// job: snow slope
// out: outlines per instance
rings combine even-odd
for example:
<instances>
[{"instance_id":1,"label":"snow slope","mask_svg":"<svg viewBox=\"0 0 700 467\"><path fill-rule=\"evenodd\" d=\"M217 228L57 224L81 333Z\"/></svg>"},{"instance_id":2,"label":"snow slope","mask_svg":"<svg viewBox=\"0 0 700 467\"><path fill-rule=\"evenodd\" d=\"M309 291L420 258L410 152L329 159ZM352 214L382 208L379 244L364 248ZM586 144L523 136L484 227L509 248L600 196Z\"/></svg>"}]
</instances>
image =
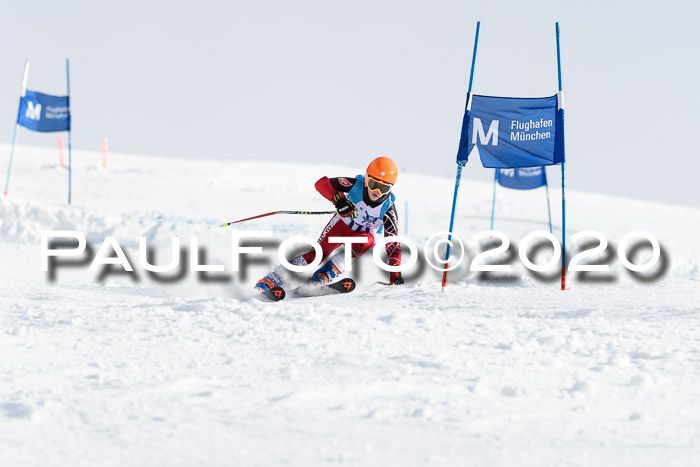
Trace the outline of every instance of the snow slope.
<instances>
[{"instance_id":1,"label":"snow slope","mask_svg":"<svg viewBox=\"0 0 700 467\"><path fill-rule=\"evenodd\" d=\"M613 258L607 280L569 279L570 290L561 292L557 280L539 281L516 264L512 280L494 280L463 272L441 293L437 273L428 270L402 288L375 285L386 277L366 256L356 265L357 293L268 303L251 298L250 286L274 263L275 248L265 247L267 262L254 262L243 276L230 273L230 230L217 227L220 223L278 209L329 210L329 204L313 191L313 182L322 175L355 175L367 162L359 158L354 168L328 166L111 155L109 168L104 170L98 153L75 152L73 206L66 206L67 171L58 167L56 151L22 146L17 149L9 195L0 204L0 465L589 465L695 465L700 457L700 246L700 210L573 191L567 191L568 234L591 229L603 232L614 246L630 230L646 230L658 238L666 255L666 271L651 281L634 280ZM43 230L80 230L96 250L106 236L115 236L134 264L135 274L89 273L87 264L59 267L52 278L40 270L39 239ZM396 188L401 214L408 208L408 236L421 246L431 234L447 229L454 180L403 172ZM170 257L171 239L197 237L209 264L223 264L227 270L204 278L186 269L179 279L151 277L138 265L138 237L146 236L160 263ZM547 228L543 190L525 193L500 189L498 195L496 226L516 244L529 231ZM455 232L475 249L471 236L489 227L492 186L465 180L461 189ZM318 236L328 217L275 216L240 225L237 231L271 229L279 240L292 235ZM559 236L559 191L552 186L552 213ZM7 145L0 145L0 154L10 154Z\"/></svg>"}]
</instances>

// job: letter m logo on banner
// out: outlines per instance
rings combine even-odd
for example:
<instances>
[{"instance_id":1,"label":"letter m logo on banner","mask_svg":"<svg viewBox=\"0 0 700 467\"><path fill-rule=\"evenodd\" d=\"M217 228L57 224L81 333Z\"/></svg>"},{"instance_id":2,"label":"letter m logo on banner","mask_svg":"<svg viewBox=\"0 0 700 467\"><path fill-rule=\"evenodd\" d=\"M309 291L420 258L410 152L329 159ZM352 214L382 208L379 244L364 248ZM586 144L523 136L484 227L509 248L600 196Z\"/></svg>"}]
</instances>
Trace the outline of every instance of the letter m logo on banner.
<instances>
[{"instance_id":1,"label":"letter m logo on banner","mask_svg":"<svg viewBox=\"0 0 700 467\"><path fill-rule=\"evenodd\" d=\"M491 144L495 146L498 145L498 136L499 120L493 120L490 125L487 133L485 134L482 122L480 118L474 118L473 122L474 128L472 139L472 144L476 145L478 137L478 144L484 145L489 144L490 140Z\"/></svg>"},{"instance_id":2,"label":"letter m logo on banner","mask_svg":"<svg viewBox=\"0 0 700 467\"><path fill-rule=\"evenodd\" d=\"M558 164L565 161L564 144L564 111L558 104L557 96L541 98L509 98L474 95L469 95L467 107L464 116L457 161L467 161L473 154L478 155L484 167L491 168L515 168L536 167Z\"/></svg>"},{"instance_id":3,"label":"letter m logo on banner","mask_svg":"<svg viewBox=\"0 0 700 467\"><path fill-rule=\"evenodd\" d=\"M20 109L17 123L30 130L41 132L48 132L69 131L71 122L69 100L69 96L53 96L27 90L24 97L20 99Z\"/></svg>"},{"instance_id":4,"label":"letter m logo on banner","mask_svg":"<svg viewBox=\"0 0 700 467\"><path fill-rule=\"evenodd\" d=\"M31 101L27 101L27 108L25 113L25 117L32 120L39 121L41 116L41 111L42 105L38 103L35 103Z\"/></svg>"}]
</instances>

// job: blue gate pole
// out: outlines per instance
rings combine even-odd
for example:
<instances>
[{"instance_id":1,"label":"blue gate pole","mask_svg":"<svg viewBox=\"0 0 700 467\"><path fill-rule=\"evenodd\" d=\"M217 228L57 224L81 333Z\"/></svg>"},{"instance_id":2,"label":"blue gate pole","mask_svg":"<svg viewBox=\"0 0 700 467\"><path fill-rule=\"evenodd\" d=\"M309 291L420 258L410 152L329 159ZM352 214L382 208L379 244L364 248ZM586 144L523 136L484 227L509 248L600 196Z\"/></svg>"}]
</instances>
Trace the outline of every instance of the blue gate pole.
<instances>
[{"instance_id":1,"label":"blue gate pole","mask_svg":"<svg viewBox=\"0 0 700 467\"><path fill-rule=\"evenodd\" d=\"M465 162L458 159L457 164L458 165L453 200L448 237L448 242L446 248L444 272L443 271L442 284L442 291L446 287L449 263L451 245L454 223L456 205L462 170ZM477 22L475 37L469 84L467 96L467 102L469 102L471 96L477 51L480 28L480 21ZM469 112L468 105L466 112Z\"/></svg>"},{"instance_id":2,"label":"blue gate pole","mask_svg":"<svg viewBox=\"0 0 700 467\"><path fill-rule=\"evenodd\" d=\"M566 290L566 207L565 184L565 162L561 162L561 169L562 195L562 260L561 283L561 290ZM559 24L557 21L556 26L557 63L558 67L558 80L559 90L558 103L563 109L562 94L563 91L562 84L560 44L560 35Z\"/></svg>"},{"instance_id":3,"label":"blue gate pole","mask_svg":"<svg viewBox=\"0 0 700 467\"><path fill-rule=\"evenodd\" d=\"M68 204L71 205L72 189L72 147L71 140L72 118L72 113L70 109L70 83L69 64L69 60L67 57L66 62L67 84L67 89L69 112L69 118L68 141L68 156L69 160L68 171Z\"/></svg>"},{"instance_id":4,"label":"blue gate pole","mask_svg":"<svg viewBox=\"0 0 700 467\"><path fill-rule=\"evenodd\" d=\"M25 64L22 82L20 101L18 108L18 114L14 130L13 138L6 182L4 193L5 196L7 196L9 187L9 182L11 174L13 160L16 141L17 140L19 123L21 104L22 98L24 98L26 94L29 66L29 60L25 60Z\"/></svg>"},{"instance_id":5,"label":"blue gate pole","mask_svg":"<svg viewBox=\"0 0 700 467\"><path fill-rule=\"evenodd\" d=\"M490 230L493 230L494 226L494 220L495 206L496 194L498 175L498 170L500 169L494 169L495 171L493 190L492 211L491 217Z\"/></svg>"},{"instance_id":6,"label":"blue gate pole","mask_svg":"<svg viewBox=\"0 0 700 467\"><path fill-rule=\"evenodd\" d=\"M408 224L409 218L409 204L408 200L406 200L405 205L405 212L404 217L405 221L404 234L408 236L409 230Z\"/></svg>"},{"instance_id":7,"label":"blue gate pole","mask_svg":"<svg viewBox=\"0 0 700 467\"><path fill-rule=\"evenodd\" d=\"M448 238L448 242L446 248L446 260L444 268L447 269L449 266L449 259L454 223L455 213L461 176L463 168L465 164L463 161L458 161L457 164L458 165L453 198L453 202L450 222ZM447 284L447 278L448 272L446 269L443 273L442 284L442 289L443 291Z\"/></svg>"},{"instance_id":8,"label":"blue gate pole","mask_svg":"<svg viewBox=\"0 0 700 467\"><path fill-rule=\"evenodd\" d=\"M544 172L544 178L546 191L547 205L548 215L549 225L549 229L550 233L553 233L551 215L550 198L549 194L548 183L546 175L546 170L544 166L543 165L542 169Z\"/></svg>"}]
</instances>

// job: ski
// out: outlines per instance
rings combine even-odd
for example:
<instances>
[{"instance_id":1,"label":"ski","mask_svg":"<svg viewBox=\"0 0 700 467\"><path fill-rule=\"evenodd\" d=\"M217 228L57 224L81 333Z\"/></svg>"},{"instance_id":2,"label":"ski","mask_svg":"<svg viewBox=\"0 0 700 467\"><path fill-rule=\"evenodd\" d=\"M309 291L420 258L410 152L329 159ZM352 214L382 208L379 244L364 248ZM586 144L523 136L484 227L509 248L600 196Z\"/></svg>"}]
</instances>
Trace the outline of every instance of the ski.
<instances>
[{"instance_id":1,"label":"ski","mask_svg":"<svg viewBox=\"0 0 700 467\"><path fill-rule=\"evenodd\" d=\"M264 300L271 301L280 301L284 299L286 295L285 290L281 287L277 286L265 291L259 293L259 297Z\"/></svg>"},{"instance_id":2,"label":"ski","mask_svg":"<svg viewBox=\"0 0 700 467\"><path fill-rule=\"evenodd\" d=\"M291 297L310 297L352 292L356 288L356 284L354 280L349 278L345 278L337 282L320 286L316 285L312 286L304 285L298 287L290 291ZM288 295L283 287L278 286L259 293L257 297L262 300L275 302L283 300Z\"/></svg>"},{"instance_id":3,"label":"ski","mask_svg":"<svg viewBox=\"0 0 700 467\"><path fill-rule=\"evenodd\" d=\"M293 290L294 295L298 297L310 297L341 293L349 293L356 289L356 284L354 280L350 278L345 278L337 282L321 286L307 286L303 285Z\"/></svg>"},{"instance_id":4,"label":"ski","mask_svg":"<svg viewBox=\"0 0 700 467\"><path fill-rule=\"evenodd\" d=\"M337 282L324 286L325 287L336 291L340 293L347 293L351 292L356 288L356 284L354 280L350 278L345 278Z\"/></svg>"}]
</instances>

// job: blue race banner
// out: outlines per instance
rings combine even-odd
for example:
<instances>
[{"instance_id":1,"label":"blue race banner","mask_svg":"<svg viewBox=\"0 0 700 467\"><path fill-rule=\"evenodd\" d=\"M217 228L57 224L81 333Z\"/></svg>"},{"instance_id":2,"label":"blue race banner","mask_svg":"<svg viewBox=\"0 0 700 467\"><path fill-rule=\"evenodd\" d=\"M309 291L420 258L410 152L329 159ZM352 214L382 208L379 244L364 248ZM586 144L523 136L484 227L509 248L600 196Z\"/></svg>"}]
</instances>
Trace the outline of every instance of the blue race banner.
<instances>
[{"instance_id":1,"label":"blue race banner","mask_svg":"<svg viewBox=\"0 0 700 467\"><path fill-rule=\"evenodd\" d=\"M30 130L42 132L47 132L70 131L70 117L69 96L53 96L27 90L25 96L21 98L17 123Z\"/></svg>"},{"instance_id":2,"label":"blue race banner","mask_svg":"<svg viewBox=\"0 0 700 467\"><path fill-rule=\"evenodd\" d=\"M537 188L547 184L546 175L544 167L536 167L532 168L518 168L496 169L496 181L502 186L507 188L523 190L528 190Z\"/></svg>"},{"instance_id":3,"label":"blue race banner","mask_svg":"<svg viewBox=\"0 0 700 467\"><path fill-rule=\"evenodd\" d=\"M546 166L565 162L564 145L564 119L563 108L558 109L557 96L541 98L509 98L474 95L469 95L463 122L457 161L466 161L474 154L479 155L483 166L489 168L514 168Z\"/></svg>"}]
</instances>

